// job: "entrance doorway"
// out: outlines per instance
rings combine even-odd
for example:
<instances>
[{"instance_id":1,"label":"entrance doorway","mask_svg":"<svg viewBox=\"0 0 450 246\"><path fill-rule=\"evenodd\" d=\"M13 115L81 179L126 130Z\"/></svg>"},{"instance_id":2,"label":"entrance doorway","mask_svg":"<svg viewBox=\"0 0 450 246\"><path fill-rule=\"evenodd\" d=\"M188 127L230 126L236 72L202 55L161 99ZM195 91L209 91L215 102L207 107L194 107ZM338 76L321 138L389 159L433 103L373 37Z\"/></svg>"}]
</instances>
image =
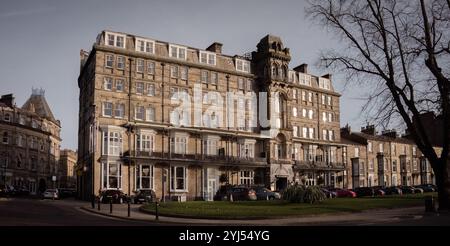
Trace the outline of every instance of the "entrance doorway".
<instances>
[{"instance_id":1,"label":"entrance doorway","mask_svg":"<svg viewBox=\"0 0 450 246\"><path fill-rule=\"evenodd\" d=\"M207 201L213 201L213 199L217 189L216 186L216 179L208 179L207 188Z\"/></svg>"},{"instance_id":2,"label":"entrance doorway","mask_svg":"<svg viewBox=\"0 0 450 246\"><path fill-rule=\"evenodd\" d=\"M287 187L287 177L278 177L276 181L276 190L281 191L286 189Z\"/></svg>"}]
</instances>

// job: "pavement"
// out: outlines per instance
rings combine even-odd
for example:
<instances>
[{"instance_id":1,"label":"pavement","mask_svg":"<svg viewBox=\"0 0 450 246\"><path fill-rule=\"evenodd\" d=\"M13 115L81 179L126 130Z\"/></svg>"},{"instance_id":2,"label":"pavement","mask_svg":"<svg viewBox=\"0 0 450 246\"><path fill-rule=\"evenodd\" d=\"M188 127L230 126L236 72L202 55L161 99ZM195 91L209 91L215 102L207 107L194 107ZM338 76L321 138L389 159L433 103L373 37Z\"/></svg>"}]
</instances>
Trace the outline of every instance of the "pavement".
<instances>
[{"instance_id":1,"label":"pavement","mask_svg":"<svg viewBox=\"0 0 450 246\"><path fill-rule=\"evenodd\" d=\"M79 226L130 226L187 225L192 226L219 225L234 226L232 225L255 226L386 226L423 226L450 225L450 214L426 213L423 207L413 207L397 209L388 209L368 210L357 213L346 213L297 217L250 220L229 220L207 219L178 218L163 216L159 216L159 220L156 220L155 215L139 212L140 205L131 204L131 214L128 218L127 204L113 204L113 214L109 210L109 204L101 204L101 210L92 209L90 203L73 199L57 200L49 200L18 198L0 198L0 225L17 226L25 225L46 226L50 225Z\"/></svg>"},{"instance_id":2,"label":"pavement","mask_svg":"<svg viewBox=\"0 0 450 246\"><path fill-rule=\"evenodd\" d=\"M450 225L450 214L428 213L424 211L424 206L419 207L415 207L392 209L380 209L368 210L356 213L349 213L314 215L309 216L281 218L261 219L239 220L200 219L186 218L181 218L162 216L158 216L158 222L163 223L177 225L219 225L266 226L341 226L350 225L348 226L361 225L373 226L380 225L403 225L407 226L416 225ZM83 210L100 215L137 221L156 221L156 216L139 211L140 205L131 204L130 209L130 217L128 217L128 209L127 204L113 204L113 213L110 213L109 204L101 204L100 212L97 207L94 209L90 206L81 207Z\"/></svg>"}]
</instances>

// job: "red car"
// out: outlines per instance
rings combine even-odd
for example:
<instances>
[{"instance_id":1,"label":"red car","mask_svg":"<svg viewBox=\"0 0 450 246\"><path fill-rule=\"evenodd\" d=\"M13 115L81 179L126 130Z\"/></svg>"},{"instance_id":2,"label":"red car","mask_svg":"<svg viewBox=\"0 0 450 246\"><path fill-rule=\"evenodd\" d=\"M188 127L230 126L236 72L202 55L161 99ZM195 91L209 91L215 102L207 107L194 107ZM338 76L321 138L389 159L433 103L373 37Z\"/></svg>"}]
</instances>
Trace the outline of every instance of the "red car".
<instances>
[{"instance_id":1,"label":"red car","mask_svg":"<svg viewBox=\"0 0 450 246\"><path fill-rule=\"evenodd\" d=\"M357 196L355 192L350 190L337 188L333 188L335 189L330 189L330 191L334 191L336 193L336 197L348 197L355 198Z\"/></svg>"}]
</instances>

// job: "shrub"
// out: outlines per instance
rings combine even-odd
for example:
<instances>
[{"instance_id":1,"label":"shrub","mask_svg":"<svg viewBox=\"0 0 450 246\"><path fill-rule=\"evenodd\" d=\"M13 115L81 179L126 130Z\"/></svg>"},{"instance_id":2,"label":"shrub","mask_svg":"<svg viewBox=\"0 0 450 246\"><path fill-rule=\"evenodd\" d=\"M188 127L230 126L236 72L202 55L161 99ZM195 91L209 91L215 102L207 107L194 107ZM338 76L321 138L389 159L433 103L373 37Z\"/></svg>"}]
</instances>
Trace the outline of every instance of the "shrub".
<instances>
[{"instance_id":1,"label":"shrub","mask_svg":"<svg viewBox=\"0 0 450 246\"><path fill-rule=\"evenodd\" d=\"M306 187L302 185L295 185L287 188L283 193L283 199L292 203L313 203L327 199L326 198L326 196L318 186L310 186Z\"/></svg>"},{"instance_id":2,"label":"shrub","mask_svg":"<svg viewBox=\"0 0 450 246\"><path fill-rule=\"evenodd\" d=\"M326 199L326 196L319 186L310 186L306 188L304 193L304 197L303 199L305 203L308 203L313 204L313 203L322 201Z\"/></svg>"}]
</instances>

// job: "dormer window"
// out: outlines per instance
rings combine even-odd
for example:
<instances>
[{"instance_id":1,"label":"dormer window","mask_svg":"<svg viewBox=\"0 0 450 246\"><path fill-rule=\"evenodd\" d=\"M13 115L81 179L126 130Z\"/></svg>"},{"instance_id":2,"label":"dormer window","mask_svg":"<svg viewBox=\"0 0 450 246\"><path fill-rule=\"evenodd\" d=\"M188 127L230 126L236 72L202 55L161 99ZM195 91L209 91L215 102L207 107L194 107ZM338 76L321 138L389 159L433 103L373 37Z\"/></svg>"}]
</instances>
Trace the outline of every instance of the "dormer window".
<instances>
[{"instance_id":1,"label":"dormer window","mask_svg":"<svg viewBox=\"0 0 450 246\"><path fill-rule=\"evenodd\" d=\"M139 52L143 52L147 53L154 54L155 46L155 42L151 40L144 39L138 38L136 38L135 50Z\"/></svg>"},{"instance_id":2,"label":"dormer window","mask_svg":"<svg viewBox=\"0 0 450 246\"><path fill-rule=\"evenodd\" d=\"M216 54L211 52L201 51L200 50L199 57L200 63L202 63L215 66L216 64Z\"/></svg>"},{"instance_id":3,"label":"dormer window","mask_svg":"<svg viewBox=\"0 0 450 246\"><path fill-rule=\"evenodd\" d=\"M186 60L186 58L187 48L185 47L173 45L170 44L169 47L169 57Z\"/></svg>"},{"instance_id":4,"label":"dormer window","mask_svg":"<svg viewBox=\"0 0 450 246\"><path fill-rule=\"evenodd\" d=\"M330 85L331 83L329 79L323 78L319 78L319 88L323 89L330 90L331 86Z\"/></svg>"},{"instance_id":5,"label":"dormer window","mask_svg":"<svg viewBox=\"0 0 450 246\"><path fill-rule=\"evenodd\" d=\"M112 46L120 48L125 48L125 35L115 33L107 32L105 34L105 44L109 46Z\"/></svg>"},{"instance_id":6,"label":"dormer window","mask_svg":"<svg viewBox=\"0 0 450 246\"><path fill-rule=\"evenodd\" d=\"M236 67L236 70L241 72L250 73L250 61L245 60L241 59L236 59L235 63Z\"/></svg>"}]
</instances>

